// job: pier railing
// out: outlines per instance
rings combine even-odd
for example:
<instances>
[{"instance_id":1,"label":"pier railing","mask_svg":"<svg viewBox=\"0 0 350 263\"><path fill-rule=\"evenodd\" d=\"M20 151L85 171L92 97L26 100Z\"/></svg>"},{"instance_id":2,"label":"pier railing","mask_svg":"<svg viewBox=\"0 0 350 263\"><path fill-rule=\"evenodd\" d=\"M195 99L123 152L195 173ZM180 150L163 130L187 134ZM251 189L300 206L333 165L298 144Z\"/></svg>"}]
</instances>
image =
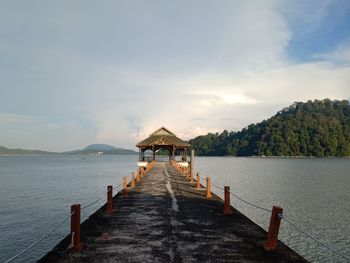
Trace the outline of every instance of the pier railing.
<instances>
[{"instance_id":1,"label":"pier railing","mask_svg":"<svg viewBox=\"0 0 350 263\"><path fill-rule=\"evenodd\" d=\"M151 161L144 167L140 167L137 171L132 173L132 175L128 177L124 176L122 182L115 186L111 185L107 186L107 190L99 197L95 200L81 208L81 204L75 204L71 205L71 210L70 214L66 217L59 223L47 233L37 240L15 255L3 262L8 263L12 262L20 256L25 254L44 240L54 233L66 223L70 218L71 224L71 229L70 233L71 237L71 242L69 246L63 251L60 253L64 253L70 250L72 252L77 252L82 249L82 245L80 241L80 226L81 212L87 208L99 202L104 198L106 198L106 213L113 213L113 190L118 189L122 187L118 193L122 196L127 196L127 185L131 190L135 185L136 181L140 181L142 177L146 175L154 166L156 162ZM129 177L131 179L129 183L127 183Z\"/></svg>"},{"instance_id":2,"label":"pier railing","mask_svg":"<svg viewBox=\"0 0 350 263\"><path fill-rule=\"evenodd\" d=\"M212 182L210 177L202 178L198 172L196 176L196 181L194 178L193 170L191 171L190 167L181 165L175 161L171 161L172 166L176 168L184 177L194 184L194 188L199 189L203 188L200 182L201 180L206 181L206 198L212 198L212 194L211 187L212 185L224 193L223 215L233 215L232 207L230 203L230 196L250 206L263 211L271 214L266 240L262 246L268 251L276 250L278 243L278 236L280 225L282 220L286 222L298 232L304 235L309 238L315 242L319 245L329 250L338 256L350 262L350 257L344 254L334 247L319 241L318 239L309 234L304 230L291 221L285 216L283 214L283 208L278 206L274 206L270 209L263 207L248 201L231 192L229 186L220 186Z\"/></svg>"},{"instance_id":3,"label":"pier railing","mask_svg":"<svg viewBox=\"0 0 350 263\"><path fill-rule=\"evenodd\" d=\"M231 196L244 203L255 208L271 214L266 240L262 246L268 251L275 250L278 244L278 236L280 225L282 220L286 222L299 232L311 239L319 245L328 249L338 256L350 262L350 257L342 253L337 249L329 245L323 243L296 225L283 215L283 209L278 206L274 206L270 209L257 205L246 200L233 193L228 186L220 186L212 182L211 181L210 177L202 178L198 172L195 180L194 177L193 171L188 167L181 165L175 161L171 161L172 166L177 170L192 184L195 189L205 189L206 193L206 198L213 198L211 187L212 186L222 191L224 195L223 215L228 216L233 216L233 208L231 205ZM122 182L115 186L111 185L107 186L107 190L100 197L88 204L82 207L80 204L72 204L70 214L46 234L36 241L3 263L8 263L13 261L30 250L59 229L61 227L71 218L71 228L70 232L71 242L69 246L62 253L69 251L74 252L78 252L83 248L80 239L80 229L81 211L99 202L104 198L106 198L106 213L113 213L115 209L113 201L113 190L121 188L116 195L124 196L124 197L128 195L127 188L132 189L149 171L153 169L155 162L153 161L148 163L145 167L140 167L137 171L132 173L131 178L124 176ZM206 182L206 186L201 185L201 180ZM128 183L128 178L130 178L130 182Z\"/></svg>"}]
</instances>

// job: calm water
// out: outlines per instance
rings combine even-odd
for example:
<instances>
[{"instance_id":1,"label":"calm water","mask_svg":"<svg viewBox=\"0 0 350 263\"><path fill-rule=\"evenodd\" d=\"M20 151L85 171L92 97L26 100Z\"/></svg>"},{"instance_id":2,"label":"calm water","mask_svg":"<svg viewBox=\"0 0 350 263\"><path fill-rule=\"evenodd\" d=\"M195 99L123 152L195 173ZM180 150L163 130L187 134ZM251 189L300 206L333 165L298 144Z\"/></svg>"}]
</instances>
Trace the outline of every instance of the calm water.
<instances>
[{"instance_id":1,"label":"calm water","mask_svg":"<svg viewBox=\"0 0 350 263\"><path fill-rule=\"evenodd\" d=\"M231 185L231 191L243 198L258 205L269 208L273 205L283 206L285 216L324 243L332 245L350 257L350 229L349 225L350 205L350 159L279 159L257 158L204 158L196 158L195 165L203 177L210 176L216 185ZM121 182L122 176L130 175L136 168L136 156L87 157L81 158L74 156L51 156L49 157L0 157L0 262L4 261L37 240L55 226L68 215L71 203L79 203L83 206L95 200L103 194L107 185L111 184L115 186ZM286 222L282 222L279 238L312 262L346 262L342 258L338 257L293 229ZM32 262L41 257L63 238L69 231L69 220L62 228L21 257L15 262ZM267 229L270 214L249 206L234 198L232 204L263 228ZM83 220L103 204L105 197L99 202L85 210L82 214ZM221 195L221 189L212 188L214 192Z\"/></svg>"}]
</instances>

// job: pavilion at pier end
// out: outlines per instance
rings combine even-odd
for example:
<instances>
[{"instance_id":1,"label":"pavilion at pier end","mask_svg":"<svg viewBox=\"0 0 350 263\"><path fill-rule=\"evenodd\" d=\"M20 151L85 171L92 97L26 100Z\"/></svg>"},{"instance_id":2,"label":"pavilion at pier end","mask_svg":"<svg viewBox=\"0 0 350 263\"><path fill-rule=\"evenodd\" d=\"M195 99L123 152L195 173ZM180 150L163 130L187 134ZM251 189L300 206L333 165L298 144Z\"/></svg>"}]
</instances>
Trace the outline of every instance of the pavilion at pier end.
<instances>
[{"instance_id":1,"label":"pavilion at pier end","mask_svg":"<svg viewBox=\"0 0 350 263\"><path fill-rule=\"evenodd\" d=\"M157 161L157 153L161 153L168 152L168 161L176 160L177 156L181 156L179 161L184 164L182 165L188 166L185 164L190 162L189 154L190 154L191 145L185 141L179 138L171 131L165 127L161 127L150 135L149 137L143 140L136 145L139 149L139 159L138 166L145 166L148 162L153 161ZM164 158L161 159L164 160Z\"/></svg>"}]
</instances>

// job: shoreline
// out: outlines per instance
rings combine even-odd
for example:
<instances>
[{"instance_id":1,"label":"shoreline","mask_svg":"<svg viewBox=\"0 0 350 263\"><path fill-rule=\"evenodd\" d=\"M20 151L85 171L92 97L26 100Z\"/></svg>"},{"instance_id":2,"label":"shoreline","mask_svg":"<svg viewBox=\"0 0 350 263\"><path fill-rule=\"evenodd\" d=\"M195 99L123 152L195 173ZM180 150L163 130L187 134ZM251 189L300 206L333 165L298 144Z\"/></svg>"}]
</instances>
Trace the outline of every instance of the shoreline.
<instances>
[{"instance_id":1,"label":"shoreline","mask_svg":"<svg viewBox=\"0 0 350 263\"><path fill-rule=\"evenodd\" d=\"M322 156L324 157L318 156L229 156L231 155L223 156L212 156L200 155L196 155L196 157L212 157L233 158L249 158L266 159L264 158L271 159L350 159L350 156ZM114 156L138 156L135 154L106 154L102 155L88 154L62 154L58 153L56 154L0 154L0 157L40 157L61 156L66 156L87 157L93 157Z\"/></svg>"}]
</instances>

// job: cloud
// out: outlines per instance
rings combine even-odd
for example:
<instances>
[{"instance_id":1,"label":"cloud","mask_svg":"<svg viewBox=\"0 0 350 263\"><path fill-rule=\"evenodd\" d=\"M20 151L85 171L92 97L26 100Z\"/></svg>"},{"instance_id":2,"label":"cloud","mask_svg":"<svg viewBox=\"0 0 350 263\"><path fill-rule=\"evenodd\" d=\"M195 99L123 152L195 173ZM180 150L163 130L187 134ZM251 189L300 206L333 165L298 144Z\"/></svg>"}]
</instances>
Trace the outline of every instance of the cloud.
<instances>
[{"instance_id":1,"label":"cloud","mask_svg":"<svg viewBox=\"0 0 350 263\"><path fill-rule=\"evenodd\" d=\"M8 113L4 112L0 113L0 123L5 124L31 124L35 122L36 121L32 118L31 117L19 114Z\"/></svg>"},{"instance_id":2,"label":"cloud","mask_svg":"<svg viewBox=\"0 0 350 263\"><path fill-rule=\"evenodd\" d=\"M15 148L39 149L53 151L63 151L81 148L82 147L95 141L95 136L94 132L90 130L86 130L86 128L80 124L72 121L64 122L56 122L48 121L32 116L20 114L6 113L2 112L0 115L0 145Z\"/></svg>"},{"instance_id":3,"label":"cloud","mask_svg":"<svg viewBox=\"0 0 350 263\"><path fill-rule=\"evenodd\" d=\"M191 94L192 95L198 98L199 104L202 106L209 107L219 105L224 105L243 104L255 104L259 102L255 99L241 94L231 94L224 91L217 92L213 91L205 91L199 90Z\"/></svg>"},{"instance_id":4,"label":"cloud","mask_svg":"<svg viewBox=\"0 0 350 263\"><path fill-rule=\"evenodd\" d=\"M220 120L227 121L237 121L237 119L233 118L220 118Z\"/></svg>"},{"instance_id":5,"label":"cloud","mask_svg":"<svg viewBox=\"0 0 350 263\"><path fill-rule=\"evenodd\" d=\"M333 51L325 53L317 54L314 55L314 58L319 60L326 61L332 63L336 66L345 66L349 67L350 65L350 41L347 41L349 42L338 47Z\"/></svg>"},{"instance_id":6,"label":"cloud","mask_svg":"<svg viewBox=\"0 0 350 263\"><path fill-rule=\"evenodd\" d=\"M191 118L191 121L197 122L198 121L203 122L201 121L205 121L208 119L205 117L193 117L195 118Z\"/></svg>"},{"instance_id":7,"label":"cloud","mask_svg":"<svg viewBox=\"0 0 350 263\"><path fill-rule=\"evenodd\" d=\"M198 126L194 126L191 131L185 132L178 134L180 137L186 140L188 140L196 137L202 135L210 133L214 133L221 132L224 130L221 128L209 128Z\"/></svg>"},{"instance_id":8,"label":"cloud","mask_svg":"<svg viewBox=\"0 0 350 263\"><path fill-rule=\"evenodd\" d=\"M7 112L0 115L2 144L51 149L70 149L94 142L107 143L124 147L131 147L161 126L165 126L180 136L188 138L209 132L227 130L239 130L250 123L261 121L293 102L325 97L340 99L349 97L350 71L348 62L349 51L347 43L340 43L333 51L321 52L308 61L300 61L288 52L289 45L301 36L318 30L329 14L330 1L294 2L252 0L248 1L224 1L217 3L210 1L197 1L164 3L160 0L151 3L113 2L87 5L81 2L42 6L43 13L35 4L20 6L13 1L0 11L0 33L9 37L0 40L1 61L0 68L1 94L0 98L1 112Z\"/></svg>"}]
</instances>

